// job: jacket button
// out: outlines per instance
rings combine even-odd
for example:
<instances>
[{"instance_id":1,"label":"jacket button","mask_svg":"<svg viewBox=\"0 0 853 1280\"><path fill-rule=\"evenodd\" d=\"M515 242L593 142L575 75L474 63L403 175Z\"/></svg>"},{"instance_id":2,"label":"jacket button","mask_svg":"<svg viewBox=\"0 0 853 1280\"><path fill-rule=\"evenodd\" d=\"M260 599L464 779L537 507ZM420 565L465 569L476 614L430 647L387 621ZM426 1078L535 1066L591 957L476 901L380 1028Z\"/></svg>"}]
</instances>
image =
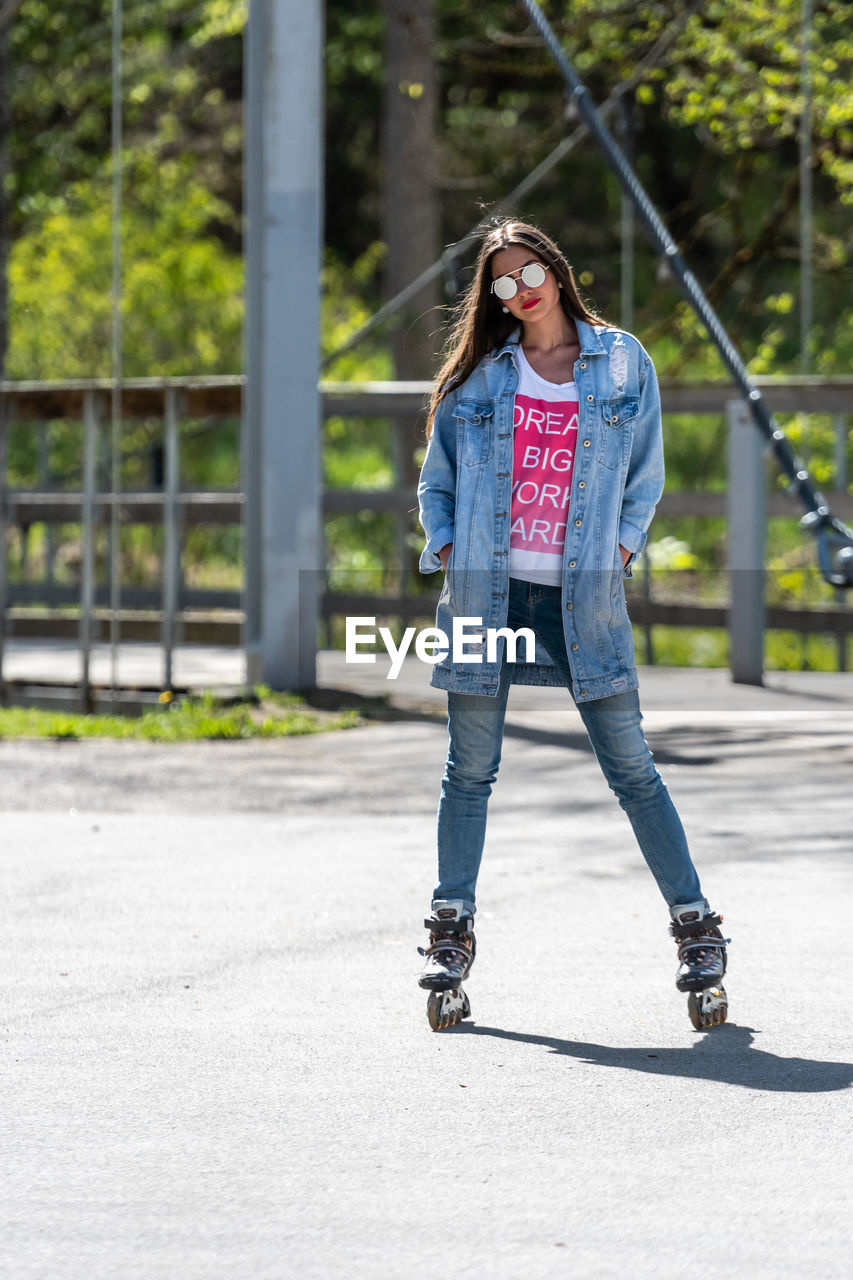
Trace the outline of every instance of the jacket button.
<instances>
[{"instance_id":1,"label":"jacket button","mask_svg":"<svg viewBox=\"0 0 853 1280\"><path fill-rule=\"evenodd\" d=\"M566 609L570 612L573 608L573 604L570 602L566 604Z\"/></svg>"},{"instance_id":2,"label":"jacket button","mask_svg":"<svg viewBox=\"0 0 853 1280\"><path fill-rule=\"evenodd\" d=\"M592 442L588 439L583 441L583 446L586 447L590 447L591 443Z\"/></svg>"},{"instance_id":3,"label":"jacket button","mask_svg":"<svg viewBox=\"0 0 853 1280\"><path fill-rule=\"evenodd\" d=\"M585 689L581 689L580 693L583 697L587 696L587 690Z\"/></svg>"},{"instance_id":4,"label":"jacket button","mask_svg":"<svg viewBox=\"0 0 853 1280\"><path fill-rule=\"evenodd\" d=\"M586 482L580 481L578 487L580 489L585 489L586 486Z\"/></svg>"},{"instance_id":5,"label":"jacket button","mask_svg":"<svg viewBox=\"0 0 853 1280\"><path fill-rule=\"evenodd\" d=\"M592 402L594 399L594 395L589 393L586 397L586 398L588 402Z\"/></svg>"},{"instance_id":6,"label":"jacket button","mask_svg":"<svg viewBox=\"0 0 853 1280\"><path fill-rule=\"evenodd\" d=\"M577 519L574 521L575 527L581 527L582 523L582 519Z\"/></svg>"},{"instance_id":7,"label":"jacket button","mask_svg":"<svg viewBox=\"0 0 853 1280\"><path fill-rule=\"evenodd\" d=\"M614 413L612 417L612 422L614 423L618 422L618 414Z\"/></svg>"},{"instance_id":8,"label":"jacket button","mask_svg":"<svg viewBox=\"0 0 853 1280\"><path fill-rule=\"evenodd\" d=\"M578 643L574 642L571 647L573 651L578 651L579 647Z\"/></svg>"},{"instance_id":9,"label":"jacket button","mask_svg":"<svg viewBox=\"0 0 853 1280\"><path fill-rule=\"evenodd\" d=\"M569 562L569 567L572 568L576 567L576 562L577 561L573 560Z\"/></svg>"},{"instance_id":10,"label":"jacket button","mask_svg":"<svg viewBox=\"0 0 853 1280\"><path fill-rule=\"evenodd\" d=\"M579 367L581 370L586 369L587 365L586 362L580 362Z\"/></svg>"}]
</instances>

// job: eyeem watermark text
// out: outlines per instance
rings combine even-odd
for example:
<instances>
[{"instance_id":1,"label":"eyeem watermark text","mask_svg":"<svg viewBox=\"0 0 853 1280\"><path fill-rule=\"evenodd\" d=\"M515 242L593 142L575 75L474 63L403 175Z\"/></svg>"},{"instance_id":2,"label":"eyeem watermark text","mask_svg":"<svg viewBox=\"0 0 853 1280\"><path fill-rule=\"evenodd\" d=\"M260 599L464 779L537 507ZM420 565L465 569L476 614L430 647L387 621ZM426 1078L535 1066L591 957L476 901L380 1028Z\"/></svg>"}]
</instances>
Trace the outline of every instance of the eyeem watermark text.
<instances>
[{"instance_id":1,"label":"eyeem watermark text","mask_svg":"<svg viewBox=\"0 0 853 1280\"><path fill-rule=\"evenodd\" d=\"M422 662L433 665L450 655L453 663L493 663L497 661L498 642L501 637L506 641L508 662L515 662L519 639L524 639L524 662L533 663L535 659L535 634L530 628L483 628L481 617L457 617L453 619L451 638L441 628L406 628L399 645L395 644L391 631L382 625L378 629L378 635L391 659L391 665L387 678L396 680L414 638L414 652ZM377 653L360 653L359 646L377 643L376 618L370 616L346 617L346 663L376 663Z\"/></svg>"}]
</instances>

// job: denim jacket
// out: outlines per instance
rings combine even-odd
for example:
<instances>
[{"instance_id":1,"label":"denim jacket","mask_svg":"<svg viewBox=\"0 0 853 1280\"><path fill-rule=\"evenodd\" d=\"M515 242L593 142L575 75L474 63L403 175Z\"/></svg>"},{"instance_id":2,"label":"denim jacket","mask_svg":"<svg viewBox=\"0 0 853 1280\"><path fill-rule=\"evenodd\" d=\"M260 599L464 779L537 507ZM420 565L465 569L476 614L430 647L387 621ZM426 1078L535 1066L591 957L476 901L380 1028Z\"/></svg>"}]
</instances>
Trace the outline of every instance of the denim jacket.
<instances>
[{"instance_id":1,"label":"denim jacket","mask_svg":"<svg viewBox=\"0 0 853 1280\"><path fill-rule=\"evenodd\" d=\"M664 482L660 400L653 363L637 340L622 330L576 322L581 350L573 370L579 393L579 427L572 479L561 588L564 635L576 701L593 700L638 687L632 633L626 607L623 576L630 576L630 563L642 549ZM483 359L462 386L447 395L438 407L419 482L420 517L427 541L419 563L424 574L441 568L437 551L450 542L453 546L437 608L436 625L450 638L454 616L482 620L465 626L467 662L453 661L453 651L433 667L432 685L452 691L495 696L504 641L488 661L485 630L506 626L512 486L514 397L518 382L516 352L520 330L504 346ZM521 684L559 685L563 682L546 652L537 644L534 663L515 661L511 680ZM632 554L623 575L619 543ZM522 642L517 657L527 656Z\"/></svg>"}]
</instances>

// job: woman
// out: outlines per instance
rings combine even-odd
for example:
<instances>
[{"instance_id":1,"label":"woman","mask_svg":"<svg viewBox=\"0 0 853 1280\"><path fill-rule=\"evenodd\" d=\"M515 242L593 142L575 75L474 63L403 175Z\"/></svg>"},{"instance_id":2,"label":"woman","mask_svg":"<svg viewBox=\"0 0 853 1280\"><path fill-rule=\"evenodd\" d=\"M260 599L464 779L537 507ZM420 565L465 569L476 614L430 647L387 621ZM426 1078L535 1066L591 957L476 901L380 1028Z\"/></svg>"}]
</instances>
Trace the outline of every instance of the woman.
<instances>
[{"instance_id":1,"label":"woman","mask_svg":"<svg viewBox=\"0 0 853 1280\"><path fill-rule=\"evenodd\" d=\"M429 918L430 942L419 984L434 992L452 993L467 975L473 962L476 885L485 836L488 799L498 771L509 684L514 682L565 686L574 698L602 771L631 823L641 850L669 909L679 950L678 989L699 992L718 984L726 968L725 941L701 889L678 816L643 737L631 630L622 582L642 548L664 480L660 404L654 367L635 337L603 323L581 301L570 266L552 239L529 224L507 220L487 232L434 388L429 417L429 442L419 485L420 517L427 539L420 566L424 573L445 569L436 625L447 635L465 618L465 646L434 663L432 683L448 692L449 747L438 811L438 877ZM536 653L514 650L500 629L533 631ZM445 1026L440 999L430 1001L430 1023Z\"/></svg>"}]
</instances>

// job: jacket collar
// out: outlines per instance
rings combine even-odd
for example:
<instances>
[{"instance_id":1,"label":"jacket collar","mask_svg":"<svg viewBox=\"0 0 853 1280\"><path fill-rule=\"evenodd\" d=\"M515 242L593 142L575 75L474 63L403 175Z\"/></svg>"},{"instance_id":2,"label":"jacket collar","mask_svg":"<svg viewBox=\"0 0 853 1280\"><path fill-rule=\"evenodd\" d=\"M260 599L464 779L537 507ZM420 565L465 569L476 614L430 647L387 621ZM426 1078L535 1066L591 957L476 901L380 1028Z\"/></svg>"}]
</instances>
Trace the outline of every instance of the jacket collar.
<instances>
[{"instance_id":1,"label":"jacket collar","mask_svg":"<svg viewBox=\"0 0 853 1280\"><path fill-rule=\"evenodd\" d=\"M582 355L596 355L605 353L606 349L599 336L599 331L607 326L594 326L584 321L578 320L576 324Z\"/></svg>"},{"instance_id":2,"label":"jacket collar","mask_svg":"<svg viewBox=\"0 0 853 1280\"><path fill-rule=\"evenodd\" d=\"M517 347L520 341L521 331L520 326L511 334L501 348L495 349L492 353L492 359L497 359L506 354L514 354Z\"/></svg>"},{"instance_id":3,"label":"jacket collar","mask_svg":"<svg viewBox=\"0 0 853 1280\"><path fill-rule=\"evenodd\" d=\"M599 336L599 329L606 326L594 326L582 320L577 320L576 324L581 351L581 355L596 355L605 353L605 348ZM502 347L493 351L493 359L497 359L504 354L513 354L520 341L521 331L520 326L511 334Z\"/></svg>"}]
</instances>

